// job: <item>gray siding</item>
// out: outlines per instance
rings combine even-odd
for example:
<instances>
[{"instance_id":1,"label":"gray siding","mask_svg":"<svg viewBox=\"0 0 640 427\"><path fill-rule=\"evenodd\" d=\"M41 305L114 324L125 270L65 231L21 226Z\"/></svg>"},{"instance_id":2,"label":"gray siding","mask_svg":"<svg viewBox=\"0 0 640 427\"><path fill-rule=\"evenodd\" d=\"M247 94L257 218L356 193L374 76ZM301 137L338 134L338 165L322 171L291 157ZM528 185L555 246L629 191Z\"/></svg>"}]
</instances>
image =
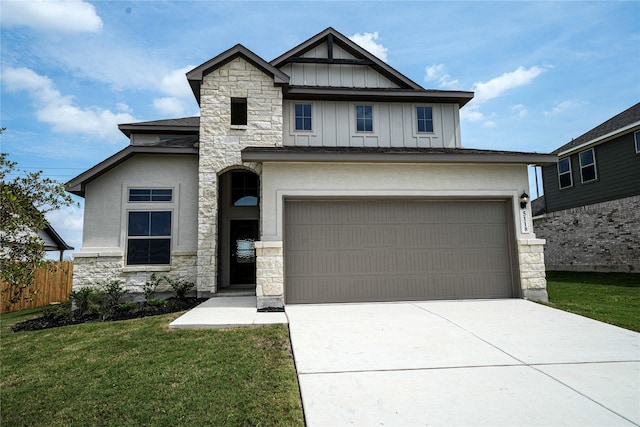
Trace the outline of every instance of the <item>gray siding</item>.
<instances>
[{"instance_id":1,"label":"gray siding","mask_svg":"<svg viewBox=\"0 0 640 427\"><path fill-rule=\"evenodd\" d=\"M325 101L285 101L283 115L284 145L297 146L324 146L328 147L339 146L364 147L414 147L461 148L459 119L458 118L459 110L456 104L375 103L367 102L360 103ZM294 103L312 103L313 131L294 131ZM355 104L373 106L373 132L355 132ZM434 133L417 133L416 110L417 105L431 106L433 109Z\"/></svg>"},{"instance_id":2,"label":"gray siding","mask_svg":"<svg viewBox=\"0 0 640 427\"><path fill-rule=\"evenodd\" d=\"M581 180L579 158L579 153L571 154L571 160L573 187L560 190L556 165L542 167L543 178L547 212L552 212L636 195L640 195L640 154L635 154L633 131L618 138L601 144L594 147L597 174L598 180L583 184Z\"/></svg>"},{"instance_id":3,"label":"gray siding","mask_svg":"<svg viewBox=\"0 0 640 427\"><path fill-rule=\"evenodd\" d=\"M513 297L514 293L508 203L496 201L438 201L383 199L361 201L287 201L285 208L285 287L286 303L334 302Z\"/></svg>"}]
</instances>

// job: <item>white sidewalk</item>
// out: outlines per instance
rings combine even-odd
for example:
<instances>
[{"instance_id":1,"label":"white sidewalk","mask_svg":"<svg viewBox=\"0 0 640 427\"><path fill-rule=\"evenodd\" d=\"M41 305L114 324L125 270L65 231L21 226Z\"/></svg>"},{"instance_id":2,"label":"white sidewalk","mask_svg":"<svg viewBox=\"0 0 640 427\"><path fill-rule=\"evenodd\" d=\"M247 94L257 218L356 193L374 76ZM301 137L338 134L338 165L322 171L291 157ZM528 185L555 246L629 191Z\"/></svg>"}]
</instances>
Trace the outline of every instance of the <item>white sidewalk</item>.
<instances>
[{"instance_id":1,"label":"white sidewalk","mask_svg":"<svg viewBox=\"0 0 640 427\"><path fill-rule=\"evenodd\" d=\"M249 296L241 297L231 296L229 297L214 297L194 308L170 323L169 328L174 329L192 329L225 328L244 326L270 324L278 323L283 324L287 324L287 318L284 312L258 312L256 306L256 296Z\"/></svg>"}]
</instances>

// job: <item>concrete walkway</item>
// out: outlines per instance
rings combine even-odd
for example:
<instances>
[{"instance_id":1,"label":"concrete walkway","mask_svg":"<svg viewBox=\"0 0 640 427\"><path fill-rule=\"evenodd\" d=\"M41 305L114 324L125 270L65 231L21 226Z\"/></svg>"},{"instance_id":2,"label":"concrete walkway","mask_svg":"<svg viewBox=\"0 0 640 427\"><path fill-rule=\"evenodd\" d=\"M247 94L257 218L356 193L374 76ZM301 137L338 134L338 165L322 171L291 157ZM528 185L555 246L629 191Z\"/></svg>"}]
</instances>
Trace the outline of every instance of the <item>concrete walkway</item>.
<instances>
[{"instance_id":1,"label":"concrete walkway","mask_svg":"<svg viewBox=\"0 0 640 427\"><path fill-rule=\"evenodd\" d=\"M373 425L396 426L420 425L457 426L636 426L640 425L640 334L523 300L501 300L317 305L291 305L286 307L307 424L311 426Z\"/></svg>"},{"instance_id":2,"label":"concrete walkway","mask_svg":"<svg viewBox=\"0 0 640 427\"><path fill-rule=\"evenodd\" d=\"M238 297L236 296L231 296L227 297L218 297L212 298L194 308L170 323L169 328L174 329L192 329L223 328L280 323L287 323L287 319L285 313L281 312L257 312L256 306L256 296L250 296Z\"/></svg>"}]
</instances>

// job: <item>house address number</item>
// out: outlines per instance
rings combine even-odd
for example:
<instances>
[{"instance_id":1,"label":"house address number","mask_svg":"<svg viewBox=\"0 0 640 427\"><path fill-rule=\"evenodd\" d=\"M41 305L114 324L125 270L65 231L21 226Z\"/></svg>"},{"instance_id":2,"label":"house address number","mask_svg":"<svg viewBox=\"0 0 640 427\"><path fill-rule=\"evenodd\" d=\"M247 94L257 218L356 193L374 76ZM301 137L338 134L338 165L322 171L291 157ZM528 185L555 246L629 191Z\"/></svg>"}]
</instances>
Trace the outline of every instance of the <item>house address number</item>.
<instances>
[{"instance_id":1,"label":"house address number","mask_svg":"<svg viewBox=\"0 0 640 427\"><path fill-rule=\"evenodd\" d=\"M520 211L521 231L524 235L530 233L530 218L529 211L526 209L521 209Z\"/></svg>"}]
</instances>

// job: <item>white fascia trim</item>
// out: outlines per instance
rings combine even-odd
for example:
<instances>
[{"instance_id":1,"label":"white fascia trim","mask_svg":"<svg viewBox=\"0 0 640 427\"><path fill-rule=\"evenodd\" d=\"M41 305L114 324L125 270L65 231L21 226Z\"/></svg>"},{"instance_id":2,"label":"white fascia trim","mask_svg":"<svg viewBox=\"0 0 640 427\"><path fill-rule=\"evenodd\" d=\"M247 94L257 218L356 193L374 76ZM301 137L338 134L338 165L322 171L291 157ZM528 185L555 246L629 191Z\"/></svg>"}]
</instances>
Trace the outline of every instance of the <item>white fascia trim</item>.
<instances>
[{"instance_id":1,"label":"white fascia trim","mask_svg":"<svg viewBox=\"0 0 640 427\"><path fill-rule=\"evenodd\" d=\"M584 143L580 145L569 149L562 152L558 153L558 157L564 156L564 155L578 151L588 146L603 142L625 132L634 128L635 127L640 126L640 121L638 121L609 133Z\"/></svg>"}]
</instances>

